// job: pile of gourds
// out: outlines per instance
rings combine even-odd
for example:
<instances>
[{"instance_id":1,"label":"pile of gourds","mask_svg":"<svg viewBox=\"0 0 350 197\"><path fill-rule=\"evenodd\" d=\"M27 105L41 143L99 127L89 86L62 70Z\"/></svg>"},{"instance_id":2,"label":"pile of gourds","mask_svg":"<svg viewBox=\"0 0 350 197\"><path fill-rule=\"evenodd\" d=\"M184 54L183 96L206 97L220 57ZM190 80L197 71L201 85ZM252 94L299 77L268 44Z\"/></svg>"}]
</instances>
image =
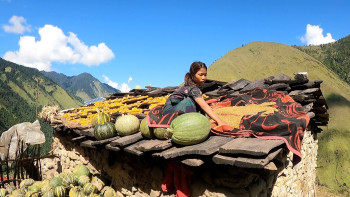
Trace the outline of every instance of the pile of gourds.
<instances>
[{"instance_id":1,"label":"pile of gourds","mask_svg":"<svg viewBox=\"0 0 350 197\"><path fill-rule=\"evenodd\" d=\"M130 135L135 133L139 131L140 126L140 122L138 118L134 115L119 115L114 124L111 121L111 119L109 115L103 112L99 112L93 117L92 122L93 127L94 125L94 137L99 140L107 139L118 135L123 136Z\"/></svg>"},{"instance_id":2,"label":"pile of gourds","mask_svg":"<svg viewBox=\"0 0 350 197\"><path fill-rule=\"evenodd\" d=\"M87 167L83 165L79 165L74 168L73 173L62 173L50 179L39 181L35 181L32 179L26 179L22 180L18 189L14 186L8 184L3 188L0 189L0 196L3 197L7 196L10 197L16 197L20 196L27 197L41 197L63 197L67 196L72 197L101 197L99 196L108 197L113 197L117 196L115 190L111 187L106 185L106 181L102 178L98 176L92 175Z\"/></svg>"},{"instance_id":3,"label":"pile of gourds","mask_svg":"<svg viewBox=\"0 0 350 197\"><path fill-rule=\"evenodd\" d=\"M209 119L205 116L200 113L194 112L186 113L179 116L174 119L171 123L169 128L149 127L146 117L141 122L140 126L140 130L143 136L150 139L154 138L161 139L171 139L174 143L182 145L192 145L200 143L206 140L210 133L211 127Z\"/></svg>"},{"instance_id":4,"label":"pile of gourds","mask_svg":"<svg viewBox=\"0 0 350 197\"><path fill-rule=\"evenodd\" d=\"M59 117L69 123L77 124L81 126L91 126L93 117L98 111L102 111L110 115L117 114L127 114L131 115L142 114L146 114L155 106L164 104L169 95L156 97L146 96L137 95L139 96L126 95L125 97L119 98L111 99L103 101L99 101L94 103L90 105L78 107L65 113Z\"/></svg>"},{"instance_id":5,"label":"pile of gourds","mask_svg":"<svg viewBox=\"0 0 350 197\"><path fill-rule=\"evenodd\" d=\"M173 142L182 145L191 145L199 143L205 140L208 136L210 132L211 126L208 117L196 112L188 113L183 114L175 118L171 123L169 128L159 128L149 127L146 116L141 122L135 115L122 115L117 118L114 124L110 122L110 118L108 114L102 112L98 112L93 119L94 131L94 135L96 139L101 140L110 138L118 135L125 136L133 134L139 132L146 138L150 139L155 138L164 140L165 139L172 139Z\"/></svg>"}]
</instances>

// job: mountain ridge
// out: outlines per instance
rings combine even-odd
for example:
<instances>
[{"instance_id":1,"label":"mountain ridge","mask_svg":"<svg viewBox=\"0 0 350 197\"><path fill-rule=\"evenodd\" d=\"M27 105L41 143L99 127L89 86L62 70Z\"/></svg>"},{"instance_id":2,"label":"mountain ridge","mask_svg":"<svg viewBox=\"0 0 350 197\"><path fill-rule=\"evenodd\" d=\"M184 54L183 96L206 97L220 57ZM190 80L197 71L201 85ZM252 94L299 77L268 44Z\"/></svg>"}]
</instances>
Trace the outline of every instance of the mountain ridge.
<instances>
[{"instance_id":1,"label":"mountain ridge","mask_svg":"<svg viewBox=\"0 0 350 197\"><path fill-rule=\"evenodd\" d=\"M40 111L42 107L50 105L57 105L59 108L64 109L76 107L83 104L73 95L67 92L60 86L42 74L36 69L25 67L0 58L0 131L3 131L18 123L26 121L34 121L38 112Z\"/></svg>"},{"instance_id":2,"label":"mountain ridge","mask_svg":"<svg viewBox=\"0 0 350 197\"><path fill-rule=\"evenodd\" d=\"M107 84L101 82L90 74L91 73L84 72L76 76L67 76L61 73L58 73L54 71L49 72L43 71L40 72L50 79L51 79L62 87L67 91L70 92L85 101L93 99L99 97L106 97L113 93L117 92L121 92L120 91L112 87Z\"/></svg>"}]
</instances>

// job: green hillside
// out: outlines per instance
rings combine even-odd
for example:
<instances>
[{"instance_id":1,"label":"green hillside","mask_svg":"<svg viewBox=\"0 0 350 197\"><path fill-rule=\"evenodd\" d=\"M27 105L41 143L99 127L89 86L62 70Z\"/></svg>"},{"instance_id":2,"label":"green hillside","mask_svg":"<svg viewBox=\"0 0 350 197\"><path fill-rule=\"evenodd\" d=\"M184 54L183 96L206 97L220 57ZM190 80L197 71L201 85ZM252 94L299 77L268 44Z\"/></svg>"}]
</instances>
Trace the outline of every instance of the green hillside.
<instances>
[{"instance_id":1,"label":"green hillside","mask_svg":"<svg viewBox=\"0 0 350 197\"><path fill-rule=\"evenodd\" d=\"M69 94L61 87L41 74L38 70L22 66L5 60L0 58L0 134L16 124L24 122L31 122L35 121L37 112L39 113L43 106L52 105L57 105L62 109L66 109L76 107L83 104L70 94ZM42 122L41 123L42 129L47 137L50 131L52 134L52 128ZM49 144L49 139L47 139Z\"/></svg>"},{"instance_id":2,"label":"green hillside","mask_svg":"<svg viewBox=\"0 0 350 197\"><path fill-rule=\"evenodd\" d=\"M326 66L337 74L341 79L350 84L350 35L337 41L333 43L325 44L318 46L293 46L296 48L304 52L313 57L321 62Z\"/></svg>"},{"instance_id":3,"label":"green hillside","mask_svg":"<svg viewBox=\"0 0 350 197\"><path fill-rule=\"evenodd\" d=\"M120 92L120 91L104 83L102 83L97 79L90 74L88 73L83 73L76 76L73 76L69 77L63 74L54 72L49 72L41 71L42 74L51 79L62 87L67 91L70 92L85 101L100 97L107 97L111 94L113 93Z\"/></svg>"},{"instance_id":4,"label":"green hillside","mask_svg":"<svg viewBox=\"0 0 350 197\"><path fill-rule=\"evenodd\" d=\"M326 98L327 102L331 107L329 110L330 116L329 129L348 129L350 124L347 121L350 116L350 86L342 80L335 74L316 59L297 49L287 45L268 42L252 42L252 43L230 51L211 65L208 67L208 78L223 81L228 81L237 80L243 78L250 80L254 80L261 79L283 73L292 77L294 73L301 72L308 72L309 79L314 80L323 80L321 87L323 93Z\"/></svg>"},{"instance_id":5,"label":"green hillside","mask_svg":"<svg viewBox=\"0 0 350 197\"><path fill-rule=\"evenodd\" d=\"M346 195L350 195L350 174L346 173L350 167L349 159L350 155L348 145L350 141L350 122L348 121L350 117L350 86L342 80L332 71L319 61L307 54L297 49L287 45L268 42L252 42L252 43L230 51L221 58L208 67L208 78L223 81L228 81L237 80L243 78L250 80L254 80L261 79L283 73L292 77L294 73L301 72L308 72L308 76L310 80L322 80L321 89L327 101L329 108L330 119L328 127L323 127L323 132L318 135L319 143L318 157L317 180L319 185L325 186L335 193L342 193Z\"/></svg>"}]
</instances>

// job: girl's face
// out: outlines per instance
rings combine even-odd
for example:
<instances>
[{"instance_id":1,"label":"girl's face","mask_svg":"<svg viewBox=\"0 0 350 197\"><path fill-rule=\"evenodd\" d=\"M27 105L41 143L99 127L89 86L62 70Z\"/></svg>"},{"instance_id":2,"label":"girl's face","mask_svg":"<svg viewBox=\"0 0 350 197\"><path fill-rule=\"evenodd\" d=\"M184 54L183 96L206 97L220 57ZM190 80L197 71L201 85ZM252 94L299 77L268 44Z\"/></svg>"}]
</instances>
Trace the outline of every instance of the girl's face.
<instances>
[{"instance_id":1,"label":"girl's face","mask_svg":"<svg viewBox=\"0 0 350 197\"><path fill-rule=\"evenodd\" d=\"M205 68L200 68L200 70L198 70L196 74L193 76L193 80L196 84L196 85L200 86L198 85L203 85L205 82L207 78L207 69Z\"/></svg>"}]
</instances>

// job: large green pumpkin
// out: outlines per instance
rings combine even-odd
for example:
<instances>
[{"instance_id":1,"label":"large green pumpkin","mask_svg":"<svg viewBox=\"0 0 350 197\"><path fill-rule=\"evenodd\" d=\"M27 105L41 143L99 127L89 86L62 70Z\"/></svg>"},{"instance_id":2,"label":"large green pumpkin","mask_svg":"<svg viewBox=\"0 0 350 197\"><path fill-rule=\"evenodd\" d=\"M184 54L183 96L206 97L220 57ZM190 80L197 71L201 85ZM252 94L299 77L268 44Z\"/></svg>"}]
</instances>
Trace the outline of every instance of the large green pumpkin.
<instances>
[{"instance_id":1,"label":"large green pumpkin","mask_svg":"<svg viewBox=\"0 0 350 197\"><path fill-rule=\"evenodd\" d=\"M192 113L186 113L181 115L177 117L172 121L168 130L172 133L171 140L177 144L184 145L191 145L199 143L204 141L208 136L210 132L211 126L208 118L205 116L199 113L195 112L190 112Z\"/></svg>"},{"instance_id":2,"label":"large green pumpkin","mask_svg":"<svg viewBox=\"0 0 350 197\"><path fill-rule=\"evenodd\" d=\"M134 115L121 115L116 119L115 126L116 129L119 134L119 135L124 136L133 134L139 131L140 126L140 122L138 118Z\"/></svg>"},{"instance_id":3,"label":"large green pumpkin","mask_svg":"<svg viewBox=\"0 0 350 197\"><path fill-rule=\"evenodd\" d=\"M113 137L117 135L117 133L115 129L115 125L113 123L109 122L108 122L104 124L99 124L94 127L94 137L99 140L107 139Z\"/></svg>"},{"instance_id":4,"label":"large green pumpkin","mask_svg":"<svg viewBox=\"0 0 350 197\"><path fill-rule=\"evenodd\" d=\"M92 125L95 126L100 124L104 124L111 121L111 119L109 115L103 112L99 112L93 116L92 121Z\"/></svg>"},{"instance_id":5,"label":"large green pumpkin","mask_svg":"<svg viewBox=\"0 0 350 197\"><path fill-rule=\"evenodd\" d=\"M150 128L148 125L147 121L147 117L143 119L140 124L140 130L143 136L147 138L154 138L153 128Z\"/></svg>"}]
</instances>

